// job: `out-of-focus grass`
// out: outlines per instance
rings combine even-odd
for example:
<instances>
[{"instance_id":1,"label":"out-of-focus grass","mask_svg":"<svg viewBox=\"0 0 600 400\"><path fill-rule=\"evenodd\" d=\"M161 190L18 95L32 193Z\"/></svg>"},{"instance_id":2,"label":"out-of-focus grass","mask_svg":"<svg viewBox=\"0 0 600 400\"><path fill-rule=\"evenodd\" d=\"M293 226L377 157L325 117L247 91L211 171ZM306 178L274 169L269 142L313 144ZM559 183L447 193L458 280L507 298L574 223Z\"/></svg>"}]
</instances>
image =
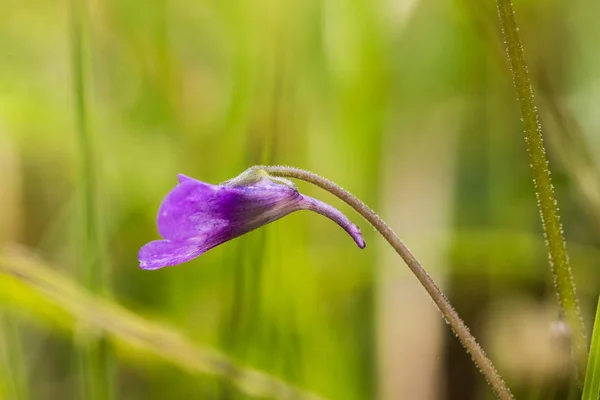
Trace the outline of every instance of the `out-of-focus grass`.
<instances>
[{"instance_id":1,"label":"out-of-focus grass","mask_svg":"<svg viewBox=\"0 0 600 400\"><path fill-rule=\"evenodd\" d=\"M253 396L281 399L320 399L321 397L301 390L270 375L245 367L239 366L229 358L213 350L196 346L187 338L175 329L146 320L105 299L95 296L36 260L25 256L0 254L0 279L3 289L0 296L0 301L14 310L25 311L37 319L43 319L55 327L69 330L76 336L81 336L82 343L87 343L88 336L107 336L111 341L123 354L148 362L160 359L167 361L191 373L210 374L221 376L232 382L239 390Z\"/></svg>"},{"instance_id":2,"label":"out-of-focus grass","mask_svg":"<svg viewBox=\"0 0 600 400\"><path fill-rule=\"evenodd\" d=\"M439 106L457 100L466 106L452 113L452 126L459 131L452 220L448 260L455 267L446 276L448 295L477 335L481 321L491 316L490 304L521 296L540 302L553 301L529 176L510 84L494 50L502 47L481 32L497 32L493 1L474 12L472 2L269 1L112 0L105 2L89 1L89 32L90 100L98 183L98 226L111 274L115 303L187 333L188 346L207 345L233 357L240 365L250 365L333 399L368 399L377 397L376 377L395 374L377 367L373 293L379 289L375 271L381 260L376 237L359 219L368 247L359 252L335 226L321 217L304 211L212 250L186 265L162 271L139 271L136 256L140 245L157 237L155 219L158 206L180 172L214 183L229 179L253 163L274 162L312 169L338 182L381 212L382 196L403 190L392 176L382 190L382 165L406 169L388 144L412 143ZM82 208L78 195L79 174L70 68L67 2L36 0L4 2L0 19L0 133L18 167L20 187L8 189L8 169L0 172L0 207L6 190L19 191L22 233L5 238L32 247L63 277L80 277ZM542 104L543 117L556 103L580 128L581 146L569 147L568 162L599 159L595 82L598 78L597 25L589 1L545 2L515 2L525 22L520 29L532 53L532 75L547 67L545 75L557 87ZM32 399L78 397L73 337L26 321L75 320L41 299L24 284L10 284L0 295L12 305L9 317L22 346L14 355L22 364ZM205 398L232 399L252 397L232 387L229 379L184 373L169 363L153 363L149 342L141 352L118 340L115 397L119 399ZM570 168L559 143L550 153L560 168L554 172L575 273L585 306L596 300L598 231L581 205L598 214L596 201L587 201L576 188L587 176L584 168ZM440 392L459 398L485 398L488 391L462 349L455 350L453 336L441 337L443 352L428 355L438 364ZM543 398L565 399L569 380L515 377L507 365L499 365L521 400L536 392ZM355 214L327 194L299 183L301 191L333 203L355 220ZM418 225L423 211L400 203L391 206L413 215ZM416 229L408 225L397 232L411 246ZM400 325L409 323L400 311L394 317ZM551 134L567 131L550 122ZM447 142L432 138L430 147ZM403 363L403 354L390 355Z\"/></svg>"},{"instance_id":3,"label":"out-of-focus grass","mask_svg":"<svg viewBox=\"0 0 600 400\"><path fill-rule=\"evenodd\" d=\"M24 362L21 351L21 341L18 335L18 329L15 323L15 313L4 310L0 313L0 370L2 373L0 380L0 398L15 399L25 399L29 398L29 391L27 375L24 366Z\"/></svg>"},{"instance_id":4,"label":"out-of-focus grass","mask_svg":"<svg viewBox=\"0 0 600 400\"><path fill-rule=\"evenodd\" d=\"M89 98L88 57L87 25L88 19L86 1L70 0L70 10L71 30L70 28L72 82L74 97L74 112L79 155L80 183L83 209L81 234L82 262L81 280L88 289L98 293L106 293L108 289L106 262L101 259L102 249L99 233L96 190L97 192L96 172L97 164L93 141L91 137L89 115ZM101 335L86 341L79 356L81 374L80 375L82 395L89 400L110 400L114 398L114 364L111 354L111 350Z\"/></svg>"}]
</instances>

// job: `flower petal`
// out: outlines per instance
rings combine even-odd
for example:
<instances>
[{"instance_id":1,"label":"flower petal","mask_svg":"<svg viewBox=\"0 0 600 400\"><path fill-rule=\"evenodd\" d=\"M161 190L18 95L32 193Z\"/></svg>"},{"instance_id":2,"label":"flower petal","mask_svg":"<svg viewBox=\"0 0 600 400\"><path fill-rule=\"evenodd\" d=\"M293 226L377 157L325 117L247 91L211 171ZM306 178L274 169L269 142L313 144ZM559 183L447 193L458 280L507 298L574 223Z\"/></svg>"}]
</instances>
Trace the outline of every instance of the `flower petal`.
<instances>
[{"instance_id":1,"label":"flower petal","mask_svg":"<svg viewBox=\"0 0 600 400\"><path fill-rule=\"evenodd\" d=\"M229 223L223 214L223 210L233 206L236 198L218 186L208 184L180 175L180 183L167 195L160 208L157 219L158 230L161 236L166 239L177 241L219 232L227 227Z\"/></svg>"},{"instance_id":2,"label":"flower petal","mask_svg":"<svg viewBox=\"0 0 600 400\"><path fill-rule=\"evenodd\" d=\"M191 240L179 242L178 241L162 240L153 241L145 245L140 249L138 257L140 264L140 268L150 270L158 269L167 266L174 266L189 261L198 256L210 248L203 246L196 240Z\"/></svg>"},{"instance_id":3,"label":"flower petal","mask_svg":"<svg viewBox=\"0 0 600 400\"><path fill-rule=\"evenodd\" d=\"M354 224L341 212L332 206L314 198L304 195L303 196L302 208L316 212L330 219L335 222L347 232L353 239L360 249L365 248L366 244L362 236L360 229Z\"/></svg>"},{"instance_id":4,"label":"flower petal","mask_svg":"<svg viewBox=\"0 0 600 400\"><path fill-rule=\"evenodd\" d=\"M343 214L332 206L310 197L301 195L293 184L286 179L272 178L263 174L254 174L247 173L241 177L216 185L211 185L180 174L178 177L179 183L165 198L160 207L157 219L159 233L165 240L153 241L142 247L139 253L140 267L146 269L157 269L162 267L175 265L191 260L211 248L283 217L292 212L303 209L311 210L330 218L348 232L360 248L365 248L365 243L358 227L350 222Z\"/></svg>"},{"instance_id":5,"label":"flower petal","mask_svg":"<svg viewBox=\"0 0 600 400\"><path fill-rule=\"evenodd\" d=\"M168 241L179 244L185 243L193 239L194 245L208 249L276 220L294 211L299 210L302 197L294 187L272 182L266 178L246 186L228 186L208 184L179 174L179 183L165 198L159 210L157 221L158 229L161 236Z\"/></svg>"}]
</instances>

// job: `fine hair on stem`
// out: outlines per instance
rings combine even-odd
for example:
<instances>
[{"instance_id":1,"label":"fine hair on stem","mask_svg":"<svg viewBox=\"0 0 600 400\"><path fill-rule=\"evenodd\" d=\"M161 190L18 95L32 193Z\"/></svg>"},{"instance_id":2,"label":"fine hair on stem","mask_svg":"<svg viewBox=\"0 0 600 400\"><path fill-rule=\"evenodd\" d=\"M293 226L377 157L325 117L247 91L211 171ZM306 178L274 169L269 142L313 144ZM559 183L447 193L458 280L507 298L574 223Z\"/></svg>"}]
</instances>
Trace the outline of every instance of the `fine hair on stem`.
<instances>
[{"instance_id":1,"label":"fine hair on stem","mask_svg":"<svg viewBox=\"0 0 600 400\"><path fill-rule=\"evenodd\" d=\"M441 311L445 320L449 324L459 340L471 356L473 361L484 376L498 398L504 400L513 399L511 392L494 366L461 318L437 285L425 270L417 259L392 230L378 215L359 199L335 183L309 171L287 166L256 166L255 169L262 170L273 176L299 179L311 183L324 189L339 198L350 206L368 221L386 240L395 250L405 262Z\"/></svg>"}]
</instances>

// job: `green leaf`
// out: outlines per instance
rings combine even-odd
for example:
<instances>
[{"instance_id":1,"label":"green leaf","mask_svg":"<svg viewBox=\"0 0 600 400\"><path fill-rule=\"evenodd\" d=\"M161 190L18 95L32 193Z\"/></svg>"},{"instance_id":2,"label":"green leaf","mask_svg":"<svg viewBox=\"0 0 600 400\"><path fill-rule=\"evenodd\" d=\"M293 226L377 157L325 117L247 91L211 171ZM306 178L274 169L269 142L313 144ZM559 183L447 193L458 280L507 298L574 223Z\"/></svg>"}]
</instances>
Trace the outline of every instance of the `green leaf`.
<instances>
[{"instance_id":1,"label":"green leaf","mask_svg":"<svg viewBox=\"0 0 600 400\"><path fill-rule=\"evenodd\" d=\"M595 320L591 344L590 354L588 360L583 393L582 400L598 400L600 396L600 298L599 298Z\"/></svg>"}]
</instances>

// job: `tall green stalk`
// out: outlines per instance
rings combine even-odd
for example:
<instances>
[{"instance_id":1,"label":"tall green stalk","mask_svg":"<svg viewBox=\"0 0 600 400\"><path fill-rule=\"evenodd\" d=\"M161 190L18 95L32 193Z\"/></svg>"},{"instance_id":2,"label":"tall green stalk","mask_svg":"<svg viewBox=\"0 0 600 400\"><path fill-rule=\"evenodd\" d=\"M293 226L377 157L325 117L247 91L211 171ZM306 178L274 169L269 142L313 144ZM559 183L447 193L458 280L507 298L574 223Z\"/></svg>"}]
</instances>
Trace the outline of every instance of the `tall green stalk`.
<instances>
[{"instance_id":1,"label":"tall green stalk","mask_svg":"<svg viewBox=\"0 0 600 400\"><path fill-rule=\"evenodd\" d=\"M85 286L94 292L101 292L106 286L106 281L99 260L100 246L96 213L95 190L94 153L88 125L86 71L84 64L85 46L84 34L85 20L85 0L71 0L71 56L76 122L76 127L81 163L81 179L83 203L83 231L81 248L83 253L82 268L83 272L82 277ZM86 342L82 356L81 365L85 398L103 400L112 398L112 376L111 372L112 362L106 343L101 337L93 337L86 332L83 338Z\"/></svg>"},{"instance_id":2,"label":"tall green stalk","mask_svg":"<svg viewBox=\"0 0 600 400\"><path fill-rule=\"evenodd\" d=\"M600 396L600 297L597 304L597 308L592 337L590 353L590 357L588 361L587 370L585 378L582 400L597 400Z\"/></svg>"},{"instance_id":3,"label":"tall green stalk","mask_svg":"<svg viewBox=\"0 0 600 400\"><path fill-rule=\"evenodd\" d=\"M582 380L585 374L587 358L587 344L583 322L580 313L574 280L571 270L556 199L545 152L541 126L522 46L520 41L512 3L508 0L497 0L499 15L509 63L521 111L526 145L534 178L534 183L538 205L542 221L553 279L559 302L570 328L572 336L572 350L576 365L578 380Z\"/></svg>"}]
</instances>

